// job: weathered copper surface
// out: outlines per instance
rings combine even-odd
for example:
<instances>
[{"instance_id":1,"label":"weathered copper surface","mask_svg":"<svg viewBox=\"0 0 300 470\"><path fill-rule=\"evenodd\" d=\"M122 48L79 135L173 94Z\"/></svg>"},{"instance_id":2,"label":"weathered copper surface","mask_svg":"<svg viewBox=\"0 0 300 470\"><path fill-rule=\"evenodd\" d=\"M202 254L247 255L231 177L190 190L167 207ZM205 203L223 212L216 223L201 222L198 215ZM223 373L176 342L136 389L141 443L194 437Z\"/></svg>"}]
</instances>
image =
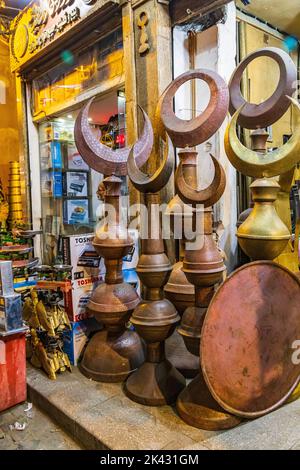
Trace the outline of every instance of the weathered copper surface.
<instances>
[{"instance_id":1,"label":"weathered copper surface","mask_svg":"<svg viewBox=\"0 0 300 470\"><path fill-rule=\"evenodd\" d=\"M195 290L194 285L190 284L182 270L185 245L185 237L183 233L180 243L180 261L174 265L168 281L164 288L165 297L172 302L180 315L182 315L188 306L193 306L195 302ZM166 342L166 355L170 362L187 378L194 378L197 374L199 370L199 365L196 357L189 352L186 348L182 337L175 331L171 337ZM170 217L171 227L174 233L175 227L183 227L188 226L192 227L192 223L193 213L196 209L183 203L177 194L169 203L166 212ZM195 167L190 165L184 165L186 181L195 176ZM179 158L183 158L182 152L179 152ZM190 174L190 170L194 175Z\"/></svg>"},{"instance_id":2,"label":"weathered copper surface","mask_svg":"<svg viewBox=\"0 0 300 470\"><path fill-rule=\"evenodd\" d=\"M193 284L196 288L196 304L198 299L198 295L201 295L201 288L213 286L217 283L221 282L225 268L224 262L221 253L218 249L215 241L213 237L212 222L212 208L206 208L204 211L204 232L202 235L203 239L202 247L198 249L186 249L183 264L183 270L189 282Z\"/></svg>"},{"instance_id":3,"label":"weathered copper surface","mask_svg":"<svg viewBox=\"0 0 300 470\"><path fill-rule=\"evenodd\" d=\"M222 280L225 267L222 256L213 238L212 219L212 210L209 206L220 198L225 188L225 175L221 166L214 159L215 169L215 179L216 185L212 184L213 190L203 191L199 198L199 192L195 189L196 171L196 152L187 152L183 150L180 156L181 162L179 166L183 169L176 172L175 179L177 190L184 179L185 173L189 178L185 185L185 196L178 190L180 198L194 206L199 202L207 208L198 210L202 213L204 223L197 235L199 247L186 247L183 262L183 271L188 281L195 286L195 305L187 308L184 312L178 332L183 338L189 352L195 355L199 355L199 346L201 335L201 327L210 301L214 291L214 285ZM179 396L176 405L178 413L184 421L193 426L210 430L224 429L236 426L240 421L221 410L212 398L203 379L198 375ZM196 217L200 213L194 210L192 214L193 226L196 227ZM187 166L188 172L184 171Z\"/></svg>"},{"instance_id":4,"label":"weathered copper surface","mask_svg":"<svg viewBox=\"0 0 300 470\"><path fill-rule=\"evenodd\" d=\"M254 206L248 217L238 228L237 235L240 246L245 253L253 260L272 260L281 253L287 244L291 236L290 232L277 213L274 205L280 186L276 181L264 178L256 180L250 185Z\"/></svg>"},{"instance_id":5,"label":"weathered copper surface","mask_svg":"<svg viewBox=\"0 0 300 470\"><path fill-rule=\"evenodd\" d=\"M176 404L176 408L179 415L186 423L194 427L206 430L213 431L228 429L235 427L241 423L241 419L225 411L215 400L212 396L204 380L201 370L197 376L181 393L178 397Z\"/></svg>"},{"instance_id":6,"label":"weathered copper surface","mask_svg":"<svg viewBox=\"0 0 300 470\"><path fill-rule=\"evenodd\" d=\"M159 103L157 114L160 114L160 118L172 141L174 146L182 148L187 146L192 147L206 141L219 129L225 118L228 110L229 102L229 91L227 85L220 75L213 71L204 69L199 69L184 73L174 80L167 88L162 95L162 99ZM188 120L179 119L175 114L173 108L173 99L176 92L183 84L193 79L199 79L205 81L208 85L210 89L210 101L204 112L199 116L194 119Z\"/></svg>"},{"instance_id":7,"label":"weathered copper surface","mask_svg":"<svg viewBox=\"0 0 300 470\"><path fill-rule=\"evenodd\" d=\"M292 96L296 89L297 81L297 71L292 59L286 52L278 48L268 47L256 51L248 55L238 66L234 72L230 81L229 87L230 93L230 113L233 115L241 106L245 105L238 118L238 123L243 127L251 129L268 127L282 117L287 110L290 104L287 96ZM241 93L240 84L243 73L248 64L258 57L271 57L275 60L279 66L280 72L280 78L276 89L270 98L260 104L253 104L246 102Z\"/></svg>"},{"instance_id":8,"label":"weathered copper surface","mask_svg":"<svg viewBox=\"0 0 300 470\"><path fill-rule=\"evenodd\" d=\"M263 156L260 151L251 150L244 146L240 141L237 135L236 127L238 119L241 114L241 107L237 110L227 128L224 140L226 153L229 160L236 169L245 175L255 177L272 177L288 171L294 167L299 162L300 158L300 105L293 99L291 98L287 101L292 104L295 115L297 119L293 134L286 144L275 150L265 153Z\"/></svg>"},{"instance_id":9,"label":"weathered copper surface","mask_svg":"<svg viewBox=\"0 0 300 470\"><path fill-rule=\"evenodd\" d=\"M300 284L298 278L288 270L270 261L259 261L244 266L229 276L216 293L208 309L202 330L200 352L202 369L207 384L213 396L224 409L241 417L254 418L265 414L279 407L291 394L298 384L300 376L300 365L293 365L292 358L294 341L300 338Z\"/></svg>"},{"instance_id":10,"label":"weathered copper surface","mask_svg":"<svg viewBox=\"0 0 300 470\"><path fill-rule=\"evenodd\" d=\"M179 395L176 404L176 408L178 413L185 422L190 425L201 429L212 430L220 430L234 427L240 423L240 419L224 411L211 395L203 378L201 369L198 374ZM196 306L187 308L181 320L181 324L178 328L178 332L183 338L188 351L196 356L199 356L199 350L201 335L201 331L208 306L214 292L214 287L197 289Z\"/></svg>"},{"instance_id":11,"label":"weathered copper surface","mask_svg":"<svg viewBox=\"0 0 300 470\"><path fill-rule=\"evenodd\" d=\"M153 176L148 176L138 171L131 156L128 162L128 174L136 188L145 194L145 201L147 205L147 219L141 222L148 230L148 236L142 239L141 249L142 253L136 270L145 290L144 297L146 301L140 304L134 311L131 318L131 322L136 328L139 334L147 342L147 355L145 363L134 373L128 379L125 386L125 393L136 402L151 406L156 406L174 403L178 395L185 385L185 379L165 357L165 340L173 333L180 318L174 306L167 299L163 299L163 287L166 283L172 269L171 263L164 251L164 245L161 232L160 214L155 211L160 202L158 191L166 184L171 175L173 164L167 148L163 162ZM155 237L153 229L156 223Z\"/></svg>"},{"instance_id":12,"label":"weathered copper surface","mask_svg":"<svg viewBox=\"0 0 300 470\"><path fill-rule=\"evenodd\" d=\"M172 272L167 283L164 288L165 297L172 302L176 308L179 314L182 315L187 307L194 305L195 299L195 289L193 285L188 281L182 269L183 265L182 260L174 265Z\"/></svg>"},{"instance_id":13,"label":"weathered copper surface","mask_svg":"<svg viewBox=\"0 0 300 470\"><path fill-rule=\"evenodd\" d=\"M109 175L114 174L119 176L127 174L127 161L131 148L127 147L117 150L113 150L103 144L97 139L90 126L88 119L89 110L94 97L83 107L76 120L74 131L75 142L78 150L87 164L96 171L105 175ZM153 144L153 132L151 123L146 113L142 110L144 121L144 129L142 135L134 147L134 157L139 168L146 162L150 155Z\"/></svg>"},{"instance_id":14,"label":"weathered copper surface","mask_svg":"<svg viewBox=\"0 0 300 470\"><path fill-rule=\"evenodd\" d=\"M134 146L130 151L128 159L127 166L128 175L132 183L136 189L143 193L156 193L160 191L168 182L172 173L174 165L174 157L170 151L170 143L168 135L166 135L166 143L163 161L161 163L160 167L150 176L144 173L138 168L134 154Z\"/></svg>"},{"instance_id":15,"label":"weathered copper surface","mask_svg":"<svg viewBox=\"0 0 300 470\"><path fill-rule=\"evenodd\" d=\"M125 386L125 392L131 399L139 403L152 406L157 406L174 403L178 395L185 385L185 378L165 359L164 342L173 332L180 319L173 305L166 299L161 300L141 303L135 310L131 318L131 322L136 328L139 334L147 342L147 355L145 363L133 374L128 379Z\"/></svg>"},{"instance_id":16,"label":"weathered copper surface","mask_svg":"<svg viewBox=\"0 0 300 470\"><path fill-rule=\"evenodd\" d=\"M126 330L125 325L134 309L139 304L140 300L135 290L130 284L123 282L122 265L122 259L129 252L133 245L133 240L129 237L127 229L121 224L119 214L119 204L121 181L117 176L110 176L103 181L105 188L105 203L114 206L115 214L108 210L108 222L96 231L96 235L93 242L95 248L99 255L104 257L106 268L105 283L100 285L93 291L88 305L88 309L98 321L103 323L106 330L95 335L86 348L80 367L81 371L88 377L98 381L117 382L125 380L130 373L144 362L144 352L142 342L135 332Z\"/></svg>"},{"instance_id":17,"label":"weathered copper surface","mask_svg":"<svg viewBox=\"0 0 300 470\"><path fill-rule=\"evenodd\" d=\"M186 183L184 176L182 165L181 162L178 166L175 177L175 186L179 196L186 204L202 204L206 207L209 207L215 204L220 198L224 192L226 184L226 176L224 170L222 166L216 158L211 155L214 165L215 170L215 174L212 183L206 188L202 190L199 190L193 187Z\"/></svg>"},{"instance_id":18,"label":"weathered copper surface","mask_svg":"<svg viewBox=\"0 0 300 470\"><path fill-rule=\"evenodd\" d=\"M96 333L90 341L84 354L83 360L80 364L80 371L87 377L96 381L105 382L123 382L131 372L137 369L144 362L144 352L141 346L141 340L137 333L127 330L123 328L114 332L106 325L106 330Z\"/></svg>"}]
</instances>

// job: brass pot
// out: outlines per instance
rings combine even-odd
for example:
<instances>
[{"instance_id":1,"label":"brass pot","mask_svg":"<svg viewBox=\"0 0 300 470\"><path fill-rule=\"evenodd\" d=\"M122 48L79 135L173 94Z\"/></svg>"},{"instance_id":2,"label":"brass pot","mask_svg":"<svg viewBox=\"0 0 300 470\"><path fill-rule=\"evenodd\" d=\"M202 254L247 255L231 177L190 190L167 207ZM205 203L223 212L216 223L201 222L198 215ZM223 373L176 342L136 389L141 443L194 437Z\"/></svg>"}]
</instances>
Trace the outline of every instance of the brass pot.
<instances>
[{"instance_id":1,"label":"brass pot","mask_svg":"<svg viewBox=\"0 0 300 470\"><path fill-rule=\"evenodd\" d=\"M279 184L275 181L267 178L264 178L255 180L250 186L252 192L254 204L253 209L248 217L239 227L237 233L238 240L241 248L252 260L272 260L278 256L283 250L287 244L290 237L290 233L288 229L277 214L274 203L280 188Z\"/></svg>"}]
</instances>

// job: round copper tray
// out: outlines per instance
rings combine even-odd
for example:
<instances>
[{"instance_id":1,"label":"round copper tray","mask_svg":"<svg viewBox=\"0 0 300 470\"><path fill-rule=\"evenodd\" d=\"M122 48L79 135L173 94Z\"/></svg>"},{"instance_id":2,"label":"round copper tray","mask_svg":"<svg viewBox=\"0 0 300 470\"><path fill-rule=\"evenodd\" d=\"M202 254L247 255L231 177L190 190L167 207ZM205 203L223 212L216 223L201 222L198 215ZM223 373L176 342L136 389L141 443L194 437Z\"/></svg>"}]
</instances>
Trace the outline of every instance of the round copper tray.
<instances>
[{"instance_id":1,"label":"round copper tray","mask_svg":"<svg viewBox=\"0 0 300 470\"><path fill-rule=\"evenodd\" d=\"M201 365L206 382L213 396L224 409L238 416L253 418L263 415L280 406L292 393L299 383L300 375L300 365L293 364L292 356L295 351L293 344L296 340L300 340L300 283L297 277L288 270L270 261L258 261L246 265L236 271L223 283L214 296L208 309L201 336Z\"/></svg>"}]
</instances>

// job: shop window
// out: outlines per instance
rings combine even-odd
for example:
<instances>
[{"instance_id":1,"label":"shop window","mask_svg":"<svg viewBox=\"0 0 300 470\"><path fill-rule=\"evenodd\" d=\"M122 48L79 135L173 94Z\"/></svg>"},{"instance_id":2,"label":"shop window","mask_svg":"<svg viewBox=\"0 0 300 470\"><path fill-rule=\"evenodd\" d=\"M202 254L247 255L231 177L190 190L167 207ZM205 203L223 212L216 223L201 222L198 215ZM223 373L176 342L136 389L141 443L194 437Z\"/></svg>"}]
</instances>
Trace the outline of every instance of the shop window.
<instances>
[{"instance_id":1,"label":"shop window","mask_svg":"<svg viewBox=\"0 0 300 470\"><path fill-rule=\"evenodd\" d=\"M88 89L110 80L123 74L123 51L122 30L120 28L101 39L92 46L77 54L73 55L71 51L62 51L60 64L55 67L42 76L34 80L32 86L32 101L33 117L38 118L55 113L66 107L68 103L72 104L73 100Z\"/></svg>"},{"instance_id":2,"label":"shop window","mask_svg":"<svg viewBox=\"0 0 300 470\"><path fill-rule=\"evenodd\" d=\"M63 252L62 239L74 235L93 234L96 226L103 213L103 201L97 197L98 188L103 176L89 168L77 150L74 139L74 124L80 108L63 113L59 117L42 122L39 126L40 156L42 207L43 241L43 262L47 264L63 262ZM126 138L125 121L125 94L121 91L110 93L95 100L90 109L90 124L99 140L114 149L124 147Z\"/></svg>"}]
</instances>

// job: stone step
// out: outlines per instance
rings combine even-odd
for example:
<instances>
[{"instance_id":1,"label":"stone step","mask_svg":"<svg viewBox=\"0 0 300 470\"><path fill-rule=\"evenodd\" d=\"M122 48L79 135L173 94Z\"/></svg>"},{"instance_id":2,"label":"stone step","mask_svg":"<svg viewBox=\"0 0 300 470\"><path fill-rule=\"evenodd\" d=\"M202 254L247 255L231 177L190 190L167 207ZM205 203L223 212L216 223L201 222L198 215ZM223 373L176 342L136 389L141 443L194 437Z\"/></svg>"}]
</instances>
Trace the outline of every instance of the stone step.
<instances>
[{"instance_id":1,"label":"stone step","mask_svg":"<svg viewBox=\"0 0 300 470\"><path fill-rule=\"evenodd\" d=\"M75 439L88 449L105 450L209 450L221 449L228 450L300 449L300 403L299 399L261 418L247 422L231 430L220 432L203 431L186 425L178 416L175 409L169 406L157 407L149 407L140 405L133 402L124 395L121 384L106 384L94 382L85 378L75 367L72 373L66 372L58 377L56 381L49 380L45 374L29 365L27 382L30 400L43 410Z\"/></svg>"},{"instance_id":2,"label":"stone step","mask_svg":"<svg viewBox=\"0 0 300 470\"><path fill-rule=\"evenodd\" d=\"M201 442L217 434L212 432L198 430L185 424L176 414L176 410L169 406L164 406L159 408L143 406L133 402L124 395L121 384L105 384L92 381L83 376L75 366L72 373L66 372L58 376L57 381L52 381L41 371L34 368L29 364L27 369L28 399L42 409L64 429L87 449L95 450L137 450L184 449L196 445L201 449Z\"/></svg>"}]
</instances>

